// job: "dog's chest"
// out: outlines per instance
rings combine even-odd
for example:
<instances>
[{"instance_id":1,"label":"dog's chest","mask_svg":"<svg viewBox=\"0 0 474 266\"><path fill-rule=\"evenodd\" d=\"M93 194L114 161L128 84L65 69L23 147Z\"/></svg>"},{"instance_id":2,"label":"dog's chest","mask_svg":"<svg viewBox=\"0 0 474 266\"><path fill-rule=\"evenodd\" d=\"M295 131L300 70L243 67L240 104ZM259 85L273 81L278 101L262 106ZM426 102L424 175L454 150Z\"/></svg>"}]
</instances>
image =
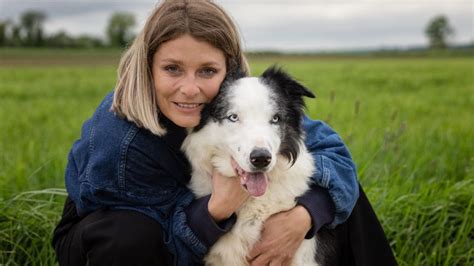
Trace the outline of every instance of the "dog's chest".
<instances>
[{"instance_id":1,"label":"dog's chest","mask_svg":"<svg viewBox=\"0 0 474 266\"><path fill-rule=\"evenodd\" d=\"M273 214L290 209L295 206L294 198L276 194L270 192L262 197L249 199L236 213L237 220L231 231L220 238L211 249L206 259L206 265L247 265L245 258L249 251L260 238L263 223Z\"/></svg>"}]
</instances>

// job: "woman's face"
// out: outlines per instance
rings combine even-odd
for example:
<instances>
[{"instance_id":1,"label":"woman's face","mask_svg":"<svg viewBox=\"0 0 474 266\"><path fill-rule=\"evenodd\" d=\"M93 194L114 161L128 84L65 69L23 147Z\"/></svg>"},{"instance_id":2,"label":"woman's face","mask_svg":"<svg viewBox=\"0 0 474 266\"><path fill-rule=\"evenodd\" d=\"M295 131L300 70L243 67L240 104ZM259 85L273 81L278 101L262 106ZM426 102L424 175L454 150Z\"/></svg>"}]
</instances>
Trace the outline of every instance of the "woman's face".
<instances>
[{"instance_id":1,"label":"woman's face","mask_svg":"<svg viewBox=\"0 0 474 266\"><path fill-rule=\"evenodd\" d=\"M197 40L190 35L186 34L161 44L157 51L153 57L153 62L152 71L159 109L165 116L178 126L185 127L193 127L198 125L200 120L200 114L204 104L210 102L217 94L220 86L224 79L226 74L226 59L223 52L219 49L204 41Z\"/></svg>"}]
</instances>

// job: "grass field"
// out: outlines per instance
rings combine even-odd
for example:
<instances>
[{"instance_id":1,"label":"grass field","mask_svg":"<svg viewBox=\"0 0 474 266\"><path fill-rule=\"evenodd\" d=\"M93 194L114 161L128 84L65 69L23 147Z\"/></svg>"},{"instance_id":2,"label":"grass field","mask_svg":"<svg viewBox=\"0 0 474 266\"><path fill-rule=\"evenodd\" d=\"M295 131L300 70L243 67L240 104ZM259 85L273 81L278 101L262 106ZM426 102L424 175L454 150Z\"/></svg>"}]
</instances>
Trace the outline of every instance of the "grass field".
<instances>
[{"instance_id":1,"label":"grass field","mask_svg":"<svg viewBox=\"0 0 474 266\"><path fill-rule=\"evenodd\" d=\"M359 178L381 221L400 265L474 265L474 259L474 110L474 57L456 58L286 58L250 58L254 76L260 73L268 66L277 62L315 92L319 98L307 102L309 116L326 121L339 132L349 147L358 166ZM65 194L63 176L67 153L74 140L78 138L82 122L90 116L101 99L114 86L117 51L107 53L75 51L62 52L48 51L0 51L0 265L54 265L54 257L49 244L53 227L59 218Z\"/></svg>"}]
</instances>

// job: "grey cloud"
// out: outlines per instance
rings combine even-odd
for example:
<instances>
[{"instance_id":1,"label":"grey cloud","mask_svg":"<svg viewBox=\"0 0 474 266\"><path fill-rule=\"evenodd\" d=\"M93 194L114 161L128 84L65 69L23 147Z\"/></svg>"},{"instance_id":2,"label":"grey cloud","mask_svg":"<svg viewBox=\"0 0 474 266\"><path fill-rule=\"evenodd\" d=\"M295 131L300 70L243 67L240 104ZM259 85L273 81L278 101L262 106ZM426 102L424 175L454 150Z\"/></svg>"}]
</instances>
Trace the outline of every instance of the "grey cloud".
<instances>
[{"instance_id":1,"label":"grey cloud","mask_svg":"<svg viewBox=\"0 0 474 266\"><path fill-rule=\"evenodd\" d=\"M456 30L455 42L473 41L472 2L460 0L419 0L415 2L406 0L258 0L220 0L219 3L234 17L240 28L247 48L252 50L266 48L285 50L349 49L354 48L375 48L383 46L400 46L423 45L426 41L422 31L430 18L438 14L446 14ZM138 29L143 23L150 11L158 1L154 0L128 1L103 0L99 1L83 0L29 0L0 0L0 19L14 18L26 9L37 9L45 11L49 16L45 26L48 33L63 29L74 34L85 33L102 36L109 16L113 11L128 11L135 14L139 23Z\"/></svg>"},{"instance_id":2,"label":"grey cloud","mask_svg":"<svg viewBox=\"0 0 474 266\"><path fill-rule=\"evenodd\" d=\"M142 6L153 6L154 1L103 1L75 0L77 1L69 0L59 0L55 1L49 0L14 0L16 1L8 0L0 0L0 18L10 17L11 18L28 9L42 10L51 17L58 18L73 16L80 16L103 11L108 12L120 10L123 11L132 10Z\"/></svg>"}]
</instances>

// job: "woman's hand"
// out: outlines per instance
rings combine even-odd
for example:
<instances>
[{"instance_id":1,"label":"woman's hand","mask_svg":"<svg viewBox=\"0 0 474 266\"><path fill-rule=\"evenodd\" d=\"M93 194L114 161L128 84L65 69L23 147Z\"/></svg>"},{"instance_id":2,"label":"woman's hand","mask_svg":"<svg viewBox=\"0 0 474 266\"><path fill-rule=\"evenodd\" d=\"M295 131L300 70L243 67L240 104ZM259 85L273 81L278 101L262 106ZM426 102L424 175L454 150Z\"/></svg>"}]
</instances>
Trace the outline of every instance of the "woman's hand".
<instances>
[{"instance_id":1,"label":"woman's hand","mask_svg":"<svg viewBox=\"0 0 474 266\"><path fill-rule=\"evenodd\" d=\"M249 196L248 192L241 186L239 177L232 177L222 176L218 171L214 170L212 177L212 193L208 205L208 210L210 214L217 223L228 218L246 201Z\"/></svg>"},{"instance_id":2,"label":"woman's hand","mask_svg":"<svg viewBox=\"0 0 474 266\"><path fill-rule=\"evenodd\" d=\"M296 251L304 239L305 236L312 226L311 217L307 210L302 206L297 206L288 211L278 213L273 215L265 221L263 228L261 237L259 242L253 247L248 256L248 260L252 266L263 265L290 265Z\"/></svg>"}]
</instances>

